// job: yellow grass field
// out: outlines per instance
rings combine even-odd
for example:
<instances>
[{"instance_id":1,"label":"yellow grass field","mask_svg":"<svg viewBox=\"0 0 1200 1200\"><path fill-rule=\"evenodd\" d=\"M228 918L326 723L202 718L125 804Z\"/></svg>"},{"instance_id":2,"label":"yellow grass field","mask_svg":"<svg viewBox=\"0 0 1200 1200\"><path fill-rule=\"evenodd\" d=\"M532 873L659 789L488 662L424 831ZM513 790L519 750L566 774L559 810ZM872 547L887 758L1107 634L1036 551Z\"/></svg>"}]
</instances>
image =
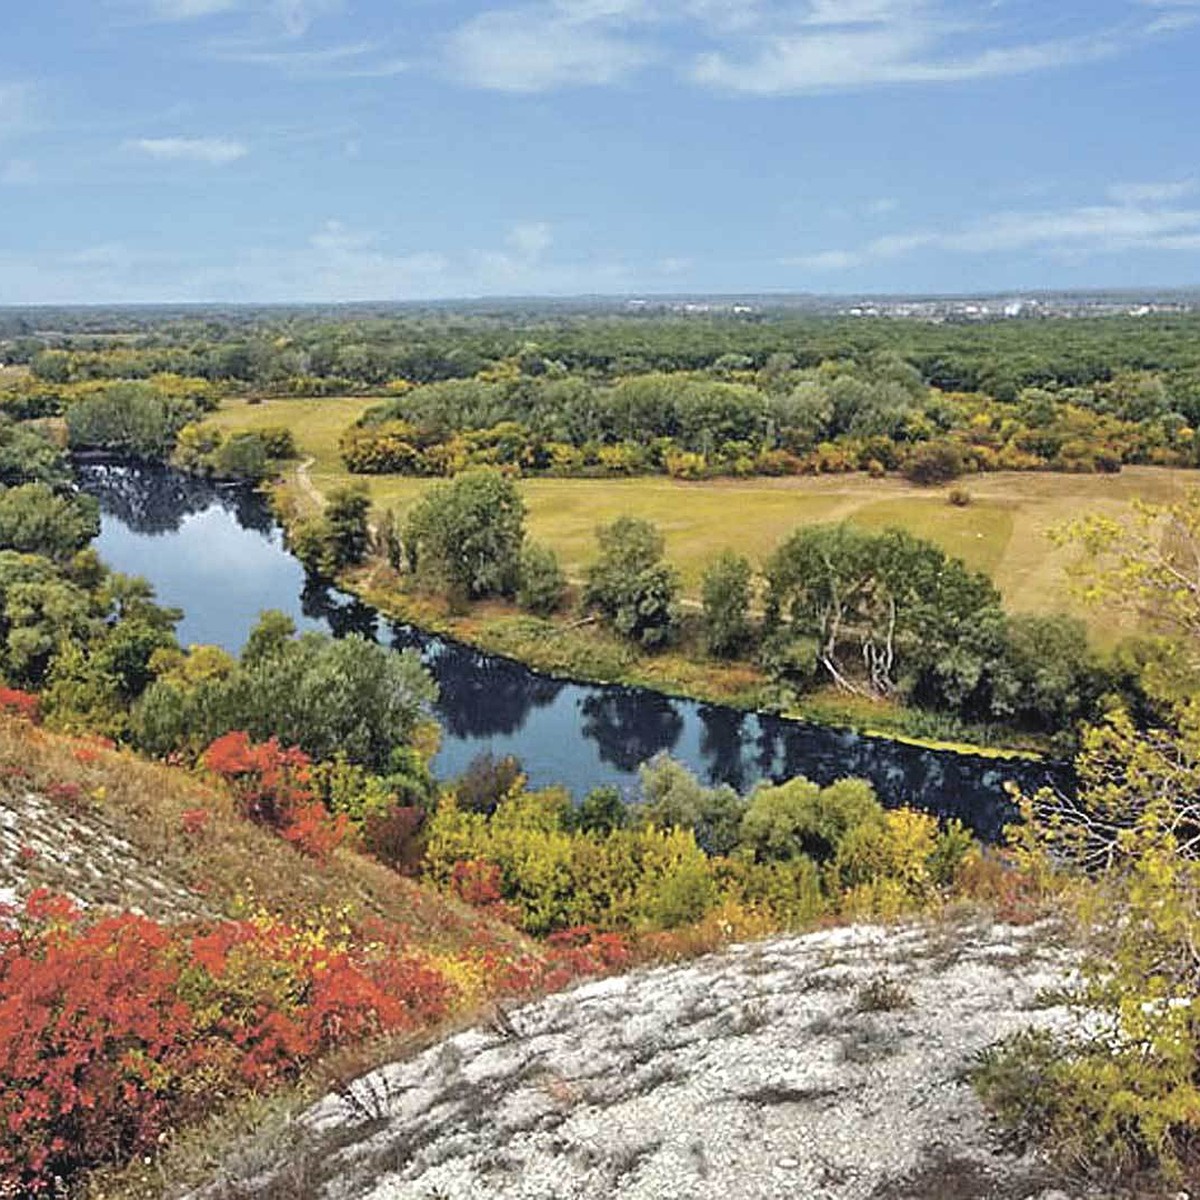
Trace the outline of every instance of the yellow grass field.
<instances>
[{"instance_id":1,"label":"yellow grass field","mask_svg":"<svg viewBox=\"0 0 1200 1200\"><path fill-rule=\"evenodd\" d=\"M555 548L571 576L578 576L593 554L595 526L627 513L657 522L666 537L669 558L681 569L687 592L695 597L705 565L726 546L761 562L790 531L805 523L847 520L873 529L896 525L929 539L993 577L1013 611L1081 611L1073 598L1069 573L1074 554L1053 544L1048 531L1077 516L1101 512L1120 516L1134 497L1161 502L1179 497L1190 486L1200 486L1200 472L1134 466L1115 476L1038 473L1000 473L970 477L959 482L973 497L968 508L950 506L944 489L918 489L897 478L877 480L857 475L685 483L659 477L618 480L529 479L523 482L531 535ZM342 467L336 448L342 431L375 401L358 399L268 401L258 405L232 404L215 417L230 430L284 423L293 429L302 454L313 459L311 481L321 491L353 479ZM430 482L398 477L365 478L376 504L404 511ZM1111 642L1123 628L1112 611L1083 611L1100 641Z\"/></svg>"}]
</instances>

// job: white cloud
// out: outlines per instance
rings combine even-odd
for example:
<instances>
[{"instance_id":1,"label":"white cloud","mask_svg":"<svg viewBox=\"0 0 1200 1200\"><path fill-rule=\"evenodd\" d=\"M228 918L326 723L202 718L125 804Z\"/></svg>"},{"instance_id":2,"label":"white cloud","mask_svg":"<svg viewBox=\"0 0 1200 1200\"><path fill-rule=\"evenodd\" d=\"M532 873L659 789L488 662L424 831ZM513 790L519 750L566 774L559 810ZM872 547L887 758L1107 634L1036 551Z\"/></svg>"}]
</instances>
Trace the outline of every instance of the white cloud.
<instances>
[{"instance_id":1,"label":"white cloud","mask_svg":"<svg viewBox=\"0 0 1200 1200\"><path fill-rule=\"evenodd\" d=\"M236 12L266 20L290 37L301 37L318 18L341 11L346 0L133 0L147 17L153 21L185 22ZM131 0L115 0L128 4Z\"/></svg>"},{"instance_id":2,"label":"white cloud","mask_svg":"<svg viewBox=\"0 0 1200 1200\"><path fill-rule=\"evenodd\" d=\"M483 13L462 26L450 37L449 54L451 69L462 81L478 87L514 92L537 92L554 88L614 84L652 59L653 51L625 33L627 22L643 18L643 5L619 0L553 0L549 3Z\"/></svg>"},{"instance_id":3,"label":"white cloud","mask_svg":"<svg viewBox=\"0 0 1200 1200\"><path fill-rule=\"evenodd\" d=\"M1200 208L1166 207L1165 203L1182 195L1166 185L1118 185L1108 190L1111 197L1122 193L1125 198L1115 203L1088 205L1055 211L997 212L957 229L915 231L874 238L857 247L828 249L787 259L785 264L813 271L834 272L853 270L927 250L980 255L1020 252L1091 257L1138 251L1188 251L1200 249Z\"/></svg>"},{"instance_id":4,"label":"white cloud","mask_svg":"<svg viewBox=\"0 0 1200 1200\"><path fill-rule=\"evenodd\" d=\"M216 166L227 165L245 157L250 152L243 142L218 137L186 138L172 137L168 138L148 138L136 139L126 143L128 148L158 159L193 162Z\"/></svg>"},{"instance_id":5,"label":"white cloud","mask_svg":"<svg viewBox=\"0 0 1200 1200\"><path fill-rule=\"evenodd\" d=\"M37 170L33 163L25 159L12 159L0 166L0 185L9 186L23 186L35 184L39 178Z\"/></svg>"},{"instance_id":6,"label":"white cloud","mask_svg":"<svg viewBox=\"0 0 1200 1200\"><path fill-rule=\"evenodd\" d=\"M1197 191L1197 183L1191 179L1171 182L1126 183L1109 186L1108 193L1110 198L1120 204L1132 205L1162 203L1183 199Z\"/></svg>"},{"instance_id":7,"label":"white cloud","mask_svg":"<svg viewBox=\"0 0 1200 1200\"><path fill-rule=\"evenodd\" d=\"M1185 29L1200 23L1200 0L1140 0L1141 5L1157 11L1161 14L1153 20L1149 28L1153 33L1169 33Z\"/></svg>"},{"instance_id":8,"label":"white cloud","mask_svg":"<svg viewBox=\"0 0 1200 1200\"><path fill-rule=\"evenodd\" d=\"M188 21L234 10L240 5L240 0L149 0L149 15L156 19L166 21Z\"/></svg>"},{"instance_id":9,"label":"white cloud","mask_svg":"<svg viewBox=\"0 0 1200 1200\"><path fill-rule=\"evenodd\" d=\"M398 75L411 68L406 60L382 54L374 43L365 41L307 50L280 49L273 45L265 46L261 43L219 43L211 47L211 56L219 61L272 68L300 77L329 79L364 78L383 78Z\"/></svg>"},{"instance_id":10,"label":"white cloud","mask_svg":"<svg viewBox=\"0 0 1200 1200\"><path fill-rule=\"evenodd\" d=\"M1119 39L1107 33L1037 42L1018 43L955 53L951 33L965 32L960 28L949 28L923 12L907 12L899 16L889 9L887 19L868 19L865 8L854 23L823 21L818 29L783 33L763 38L750 52L733 55L720 51L700 55L693 66L692 77L697 83L722 90L761 95L791 95L847 90L885 85L958 82L1032 73L1110 57L1122 48Z\"/></svg>"},{"instance_id":11,"label":"white cloud","mask_svg":"<svg viewBox=\"0 0 1200 1200\"><path fill-rule=\"evenodd\" d=\"M1002 24L1007 6L1000 0L723 0L530 0L523 4L483 10L452 33L448 52L452 69L468 84L507 91L534 92L562 87L616 83L650 64L663 64L703 87L751 95L797 95L891 85L942 84L1029 74L1112 58L1140 40L1170 31L1164 22L1200 16L1200 0L1134 0L1144 15L1110 27L1082 27L1071 35L1038 37L1028 25Z\"/></svg>"},{"instance_id":12,"label":"white cloud","mask_svg":"<svg viewBox=\"0 0 1200 1200\"><path fill-rule=\"evenodd\" d=\"M260 239L253 247L218 256L205 249L182 245L177 252L141 250L123 242L106 242L48 256L0 252L0 278L4 278L6 299L15 304L64 303L160 303L193 301L332 302L450 298L489 295L558 295L627 290L634 282L633 272L621 262L592 258L573 261L554 254L553 230L542 221L524 221L505 230L496 248L473 248L392 250L381 235L330 219L299 244L272 245Z\"/></svg>"},{"instance_id":13,"label":"white cloud","mask_svg":"<svg viewBox=\"0 0 1200 1200\"><path fill-rule=\"evenodd\" d=\"M270 7L271 14L278 20L287 34L292 37L301 37L318 18L336 13L342 10L344 6L343 0L271 0Z\"/></svg>"}]
</instances>

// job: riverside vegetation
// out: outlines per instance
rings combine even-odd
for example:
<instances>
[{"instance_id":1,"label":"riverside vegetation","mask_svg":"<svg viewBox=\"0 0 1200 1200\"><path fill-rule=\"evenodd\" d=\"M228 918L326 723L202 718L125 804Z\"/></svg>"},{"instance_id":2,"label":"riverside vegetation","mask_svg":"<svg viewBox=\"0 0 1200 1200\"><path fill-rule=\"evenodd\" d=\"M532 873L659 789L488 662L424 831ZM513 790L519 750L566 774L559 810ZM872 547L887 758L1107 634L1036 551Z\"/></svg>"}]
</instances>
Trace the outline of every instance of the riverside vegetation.
<instances>
[{"instance_id":1,"label":"riverside vegetation","mask_svg":"<svg viewBox=\"0 0 1200 1200\"><path fill-rule=\"evenodd\" d=\"M290 538L312 571L452 609L518 598L541 639L570 623L594 620L616 644L650 652L688 637L709 656L755 654L742 679L791 690L823 677L871 707L892 700L1078 740L1078 792L1028 797L1010 848L981 848L962 829L909 810L884 811L863 782L765 784L747 796L704 785L668 759L646 765L635 805L602 790L573 805L561 791L530 792L516 762L482 761L449 785L432 779L431 685L418 660L355 638L298 637L285 617L266 613L240 656L175 643L175 618L142 582L108 572L93 551L97 509L74 491L56 430L77 447L180 458L203 470L258 475L295 449L281 433L213 459L231 440L196 427L230 378L261 369L243 350L269 341L238 325L200 352L168 324L129 349L18 337L8 344L35 369L8 387L0 443L0 790L15 821L0 828L0 865L11 906L0 925L0 1186L15 1196L91 1187L94 1196L157 1195L168 1179L201 1178L228 1131L204 1122L215 1107L254 1120L269 1096L295 1094L386 1059L405 1040L508 995L529 995L581 976L823 920L894 917L969 902L1021 920L1050 908L1067 917L1082 946L1082 981L1061 996L1079 1017L1071 1036L1019 1035L983 1056L975 1083L1013 1143L1038 1147L1064 1171L1144 1191L1200 1184L1197 785L1200 661L1200 501L1193 496L1063 531L1092 561L1091 597L1135 610L1140 637L1102 664L1074 621L1006 615L992 582L933 543L905 532L820 524L796 531L761 565L730 553L715 558L690 611L658 530L633 516L605 524L583 581L569 579L549 547L528 544L519 485L497 465L455 474L402 514L375 513L363 490L331 491L321 512L293 513ZM1089 330L1060 351L1035 328L1030 356L1078 378L1048 377L1054 418L1071 417L1068 386L1099 396L1128 370L1176 411L1194 371L1186 324L1115 329L1108 367L1082 366ZM541 375L493 329L494 359L455 367L488 388ZM797 385L899 372L874 346L844 371L775 362ZM902 330L913 346L959 340L963 372L1013 333ZM904 461L946 463L961 431L952 418L941 438L913 437ZM1012 391L996 383L990 405L1020 405L1033 380L1001 353ZM767 362L658 361L641 365L717 373L767 370ZM662 345L722 344L731 331L666 328ZM1173 429L1167 454L1183 454L1190 426L1125 415L1135 430ZM616 336L605 324L553 335L564 348ZM759 357L779 328L734 330ZM135 915L124 901L131 863L147 901ZM583 613L549 622L541 614L575 598ZM841 331L813 334L822 361ZM477 348L485 334L472 327L460 344Z\"/></svg>"}]
</instances>

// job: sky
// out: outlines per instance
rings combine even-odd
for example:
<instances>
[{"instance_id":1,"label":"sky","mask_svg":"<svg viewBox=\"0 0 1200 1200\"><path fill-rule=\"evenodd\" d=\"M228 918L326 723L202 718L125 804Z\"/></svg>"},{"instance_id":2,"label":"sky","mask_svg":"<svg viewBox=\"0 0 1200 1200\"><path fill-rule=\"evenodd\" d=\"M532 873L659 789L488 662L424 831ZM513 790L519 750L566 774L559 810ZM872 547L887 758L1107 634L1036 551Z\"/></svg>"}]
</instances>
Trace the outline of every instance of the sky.
<instances>
[{"instance_id":1,"label":"sky","mask_svg":"<svg viewBox=\"0 0 1200 1200\"><path fill-rule=\"evenodd\" d=\"M1200 285L1200 0L519 0L491 5L468 0L0 0L0 303L311 302L533 295L809 292L964 293Z\"/></svg>"}]
</instances>

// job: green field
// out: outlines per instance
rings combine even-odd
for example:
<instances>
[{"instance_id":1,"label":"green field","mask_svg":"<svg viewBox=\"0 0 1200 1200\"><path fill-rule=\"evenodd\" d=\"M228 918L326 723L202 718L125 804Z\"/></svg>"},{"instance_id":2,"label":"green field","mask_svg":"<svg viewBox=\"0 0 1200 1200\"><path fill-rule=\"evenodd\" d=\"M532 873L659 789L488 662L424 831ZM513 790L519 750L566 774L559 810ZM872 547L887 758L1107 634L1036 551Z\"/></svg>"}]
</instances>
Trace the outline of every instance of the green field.
<instances>
[{"instance_id":1,"label":"green field","mask_svg":"<svg viewBox=\"0 0 1200 1200\"><path fill-rule=\"evenodd\" d=\"M949 504L944 490L917 489L897 478L875 480L858 475L686 483L658 477L618 480L527 479L523 484L532 536L555 547L571 575L578 576L594 552L594 527L626 513L655 521L666 535L669 558L681 569L688 592L694 596L706 563L727 546L760 562L790 532L804 523L846 520L875 529L894 524L935 542L994 578L1011 610L1040 612L1076 610L1068 571L1075 555L1051 542L1047 532L1071 518L1098 512L1120 515L1133 498L1161 501L1179 497L1189 485L1200 484L1200 473L1136 466L1114 476L1037 473L1000 473L970 477L959 483L971 493L973 503L962 509ZM354 479L342 468L336 447L342 430L375 401L359 399L270 401L255 405L231 404L215 418L226 428L248 429L273 424L290 425L303 455L313 458L311 481L320 491ZM396 477L367 478L375 503L404 511L430 481ZM1123 628L1111 611L1085 613L1099 639L1110 642Z\"/></svg>"}]
</instances>

